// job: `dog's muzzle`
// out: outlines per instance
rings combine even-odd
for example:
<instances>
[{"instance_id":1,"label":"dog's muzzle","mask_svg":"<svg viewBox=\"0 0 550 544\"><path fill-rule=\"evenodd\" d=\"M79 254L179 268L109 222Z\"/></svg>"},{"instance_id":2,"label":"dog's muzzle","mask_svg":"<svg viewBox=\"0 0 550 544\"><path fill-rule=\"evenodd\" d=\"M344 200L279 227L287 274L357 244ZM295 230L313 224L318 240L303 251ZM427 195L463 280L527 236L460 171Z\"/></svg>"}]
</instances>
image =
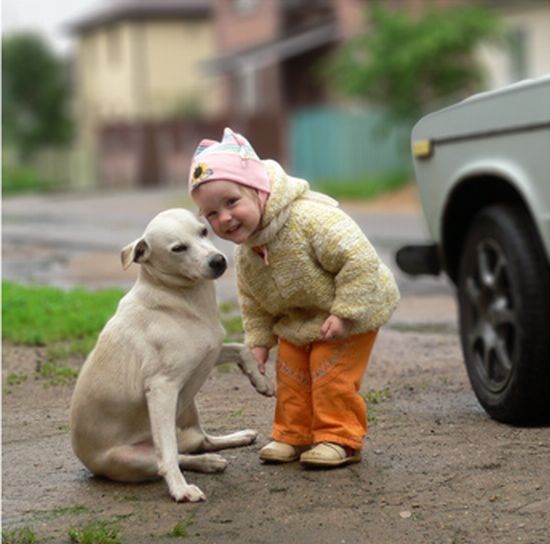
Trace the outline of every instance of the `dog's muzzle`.
<instances>
[{"instance_id":1,"label":"dog's muzzle","mask_svg":"<svg viewBox=\"0 0 550 544\"><path fill-rule=\"evenodd\" d=\"M212 270L214 278L218 278L224 273L227 268L227 262L225 257L221 254L217 254L210 258L208 263L211 270Z\"/></svg>"}]
</instances>

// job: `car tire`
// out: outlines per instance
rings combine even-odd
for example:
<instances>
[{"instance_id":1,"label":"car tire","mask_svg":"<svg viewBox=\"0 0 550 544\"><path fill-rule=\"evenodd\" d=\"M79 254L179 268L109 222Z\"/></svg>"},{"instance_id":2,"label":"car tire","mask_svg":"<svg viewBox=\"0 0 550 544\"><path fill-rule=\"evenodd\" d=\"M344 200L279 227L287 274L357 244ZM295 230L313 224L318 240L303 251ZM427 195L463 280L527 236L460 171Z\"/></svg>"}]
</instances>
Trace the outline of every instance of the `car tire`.
<instances>
[{"instance_id":1,"label":"car tire","mask_svg":"<svg viewBox=\"0 0 550 544\"><path fill-rule=\"evenodd\" d=\"M458 293L461 342L467 370L472 387L479 401L488 414L495 419L507 423L526 424L546 421L550 419L549 280L550 270L539 238L530 219L521 208L508 205L494 205L477 214L468 231L460 263L458 282Z\"/></svg>"}]
</instances>

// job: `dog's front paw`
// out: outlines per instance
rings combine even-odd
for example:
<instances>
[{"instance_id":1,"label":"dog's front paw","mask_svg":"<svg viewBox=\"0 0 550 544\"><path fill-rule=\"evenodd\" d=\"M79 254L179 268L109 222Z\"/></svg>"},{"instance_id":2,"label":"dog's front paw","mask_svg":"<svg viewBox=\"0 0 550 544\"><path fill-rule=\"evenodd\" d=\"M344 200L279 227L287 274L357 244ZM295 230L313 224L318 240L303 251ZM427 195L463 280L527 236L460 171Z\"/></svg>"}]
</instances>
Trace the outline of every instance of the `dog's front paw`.
<instances>
[{"instance_id":1,"label":"dog's front paw","mask_svg":"<svg viewBox=\"0 0 550 544\"><path fill-rule=\"evenodd\" d=\"M260 394L270 397L275 396L275 387L269 378L259 372L258 363L250 351L249 348L243 345L240 351L240 358L239 365L244 374L247 375L251 383Z\"/></svg>"},{"instance_id":2,"label":"dog's front paw","mask_svg":"<svg viewBox=\"0 0 550 544\"><path fill-rule=\"evenodd\" d=\"M206 497L202 491L197 486L193 485L186 485L176 492L172 493L172 498L177 502L194 502L205 501Z\"/></svg>"},{"instance_id":3,"label":"dog's front paw","mask_svg":"<svg viewBox=\"0 0 550 544\"><path fill-rule=\"evenodd\" d=\"M276 395L276 390L275 386L271 380L267 376L259 374L257 375L251 375L250 378L251 382L257 391L261 394L268 397L272 397Z\"/></svg>"}]
</instances>

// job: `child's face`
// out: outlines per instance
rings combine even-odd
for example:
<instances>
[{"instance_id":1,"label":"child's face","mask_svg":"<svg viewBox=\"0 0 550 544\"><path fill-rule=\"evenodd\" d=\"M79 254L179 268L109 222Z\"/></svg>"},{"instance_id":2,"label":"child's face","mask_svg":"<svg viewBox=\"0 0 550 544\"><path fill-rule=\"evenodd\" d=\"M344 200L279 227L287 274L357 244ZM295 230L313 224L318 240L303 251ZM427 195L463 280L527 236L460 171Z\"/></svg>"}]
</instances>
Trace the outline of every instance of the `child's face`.
<instances>
[{"instance_id":1,"label":"child's face","mask_svg":"<svg viewBox=\"0 0 550 544\"><path fill-rule=\"evenodd\" d=\"M236 244L244 243L258 228L261 220L261 209L259 200L255 192L235 183L227 181L213 181L204 184L193 191L192 198L200 210L202 215L207 219L214 231L220 238L231 241Z\"/></svg>"}]
</instances>

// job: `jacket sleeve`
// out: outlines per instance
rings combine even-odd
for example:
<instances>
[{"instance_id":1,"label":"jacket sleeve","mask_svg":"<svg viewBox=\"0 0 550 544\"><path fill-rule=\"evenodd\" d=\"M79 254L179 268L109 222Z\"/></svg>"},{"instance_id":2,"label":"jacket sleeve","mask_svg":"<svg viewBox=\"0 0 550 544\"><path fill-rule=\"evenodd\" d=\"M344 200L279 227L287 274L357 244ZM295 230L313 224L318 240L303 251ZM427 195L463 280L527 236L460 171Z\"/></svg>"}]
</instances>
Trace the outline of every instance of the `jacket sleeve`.
<instances>
[{"instance_id":1,"label":"jacket sleeve","mask_svg":"<svg viewBox=\"0 0 550 544\"><path fill-rule=\"evenodd\" d=\"M277 342L277 338L273 333L273 329L276 319L261 307L249 289L241 269L237 264L236 268L237 276L237 285L245 335L245 344L250 347L263 346L269 348L273 347Z\"/></svg>"},{"instance_id":2,"label":"jacket sleeve","mask_svg":"<svg viewBox=\"0 0 550 544\"><path fill-rule=\"evenodd\" d=\"M315 256L322 268L334 275L335 289L335 296L330 313L344 318L365 321L370 329L378 328L389 319L398 302L399 294L396 283L390 270L379 258L374 248L356 223L340 209L324 206L320 213L312 214L310 237Z\"/></svg>"}]
</instances>

